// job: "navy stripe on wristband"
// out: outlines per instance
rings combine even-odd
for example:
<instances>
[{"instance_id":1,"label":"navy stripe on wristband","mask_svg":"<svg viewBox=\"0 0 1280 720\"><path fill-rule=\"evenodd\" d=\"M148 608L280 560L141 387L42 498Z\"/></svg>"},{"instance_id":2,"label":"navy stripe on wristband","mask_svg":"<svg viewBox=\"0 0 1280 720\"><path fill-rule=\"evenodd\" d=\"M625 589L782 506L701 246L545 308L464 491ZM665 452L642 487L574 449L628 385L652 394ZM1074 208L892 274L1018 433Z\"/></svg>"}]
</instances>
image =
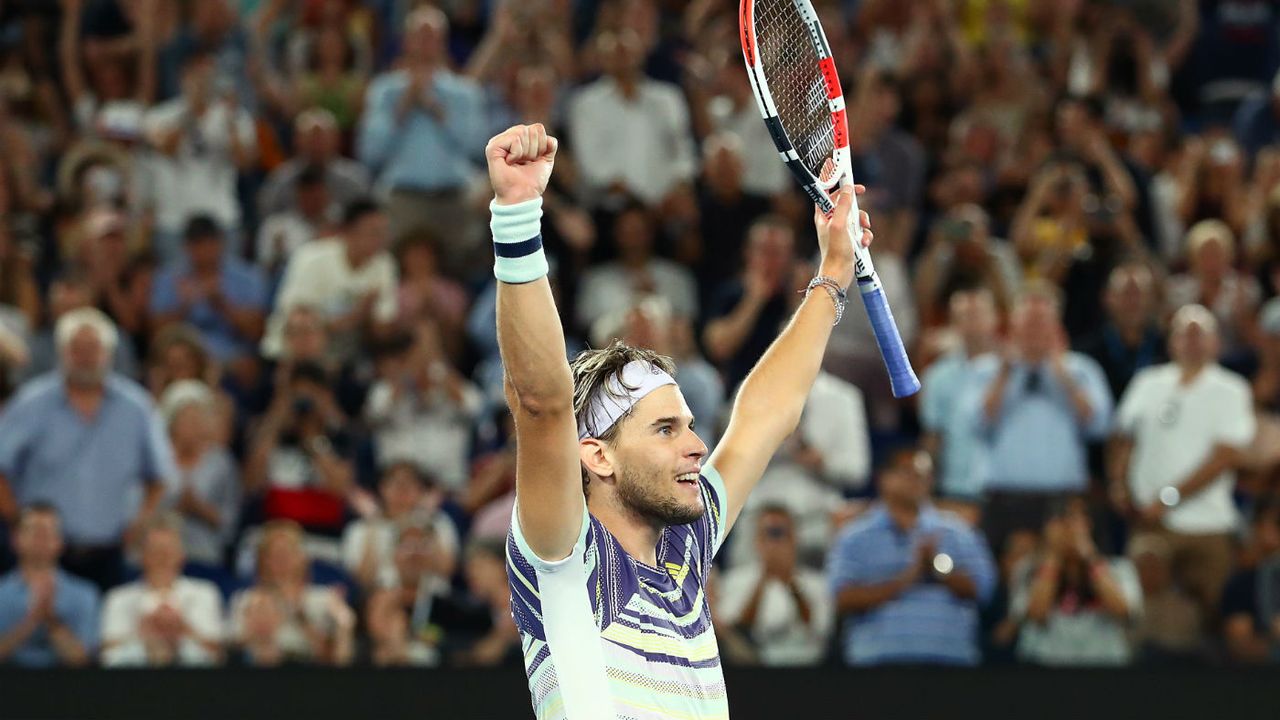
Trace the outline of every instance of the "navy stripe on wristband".
<instances>
[{"instance_id":1,"label":"navy stripe on wristband","mask_svg":"<svg viewBox=\"0 0 1280 720\"><path fill-rule=\"evenodd\" d=\"M534 253L542 249L542 240L540 234L528 240L512 243L504 243L498 242L494 243L494 247L495 255L502 258L520 258Z\"/></svg>"}]
</instances>

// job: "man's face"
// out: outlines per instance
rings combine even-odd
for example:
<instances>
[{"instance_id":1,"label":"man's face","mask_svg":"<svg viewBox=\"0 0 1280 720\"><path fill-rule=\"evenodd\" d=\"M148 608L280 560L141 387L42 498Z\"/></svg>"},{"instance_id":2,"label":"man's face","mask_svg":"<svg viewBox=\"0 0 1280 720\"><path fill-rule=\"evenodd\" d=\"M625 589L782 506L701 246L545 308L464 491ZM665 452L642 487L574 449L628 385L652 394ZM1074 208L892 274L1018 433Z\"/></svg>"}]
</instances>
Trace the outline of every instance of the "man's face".
<instances>
[{"instance_id":1,"label":"man's face","mask_svg":"<svg viewBox=\"0 0 1280 720\"><path fill-rule=\"evenodd\" d=\"M1113 318L1122 321L1136 322L1145 320L1154 303L1152 280L1149 273L1142 269L1132 267L1118 269L1108 284L1105 301L1106 307Z\"/></svg>"},{"instance_id":2,"label":"man's face","mask_svg":"<svg viewBox=\"0 0 1280 720\"><path fill-rule=\"evenodd\" d=\"M639 517L663 526L687 524L700 518L706 510L698 477L707 448L691 427L693 417L680 390L673 384L654 390L635 405L630 416L622 420L623 424L611 451L617 495L623 505Z\"/></svg>"},{"instance_id":3,"label":"man's face","mask_svg":"<svg viewBox=\"0 0 1280 720\"><path fill-rule=\"evenodd\" d=\"M345 235L350 247L355 251L355 255L361 259L368 259L385 249L389 232L389 222L387 216L380 212L366 214L357 219L348 226Z\"/></svg>"},{"instance_id":4,"label":"man's face","mask_svg":"<svg viewBox=\"0 0 1280 720\"><path fill-rule=\"evenodd\" d=\"M628 79L636 75L643 65L644 60L642 43L635 31L626 30L602 36L597 46L605 73L617 79Z\"/></svg>"},{"instance_id":5,"label":"man's face","mask_svg":"<svg viewBox=\"0 0 1280 720\"><path fill-rule=\"evenodd\" d=\"M91 387L101 383L108 368L110 359L105 346L96 331L89 327L81 327L72 337L63 350L63 359L64 371L68 380L77 387Z\"/></svg>"},{"instance_id":6,"label":"man's face","mask_svg":"<svg viewBox=\"0 0 1280 720\"><path fill-rule=\"evenodd\" d=\"M1022 301L1014 311L1013 320L1013 337L1023 356L1032 360L1042 359L1051 353L1061 333L1061 328L1056 306L1049 299L1033 296Z\"/></svg>"},{"instance_id":7,"label":"man's face","mask_svg":"<svg viewBox=\"0 0 1280 720\"><path fill-rule=\"evenodd\" d=\"M310 310L295 310L288 315L285 325L284 332L287 357L294 360L317 360L323 358L327 350L328 340L322 319L318 314Z\"/></svg>"},{"instance_id":8,"label":"man's face","mask_svg":"<svg viewBox=\"0 0 1280 720\"><path fill-rule=\"evenodd\" d=\"M928 473L910 463L902 463L887 469L881 474L880 485L881 495L887 504L916 508L920 507L929 496L930 482Z\"/></svg>"},{"instance_id":9,"label":"man's face","mask_svg":"<svg viewBox=\"0 0 1280 720\"><path fill-rule=\"evenodd\" d=\"M145 576L161 579L170 579L180 574L184 559L184 555L180 537L176 531L167 528L150 530L143 548L141 561Z\"/></svg>"},{"instance_id":10,"label":"man's face","mask_svg":"<svg viewBox=\"0 0 1280 720\"><path fill-rule=\"evenodd\" d=\"M1213 361L1217 357L1220 345L1216 329L1203 322L1191 320L1183 322L1175 322L1170 338L1170 349L1173 359L1180 364L1196 366L1203 365Z\"/></svg>"},{"instance_id":11,"label":"man's face","mask_svg":"<svg viewBox=\"0 0 1280 720\"><path fill-rule=\"evenodd\" d=\"M53 565L62 553L63 545L59 519L53 513L39 512L29 512L21 521L15 533L15 550L20 561L25 564L46 565Z\"/></svg>"},{"instance_id":12,"label":"man's face","mask_svg":"<svg viewBox=\"0 0 1280 720\"><path fill-rule=\"evenodd\" d=\"M215 66L212 57L204 57L190 62L183 68L181 84L184 97L189 101L207 101L212 94Z\"/></svg>"},{"instance_id":13,"label":"man's face","mask_svg":"<svg viewBox=\"0 0 1280 720\"><path fill-rule=\"evenodd\" d=\"M1226 239L1215 236L1204 242L1191 259L1192 266L1196 273L1202 277L1221 278L1229 274L1232 259L1230 247Z\"/></svg>"},{"instance_id":14,"label":"man's face","mask_svg":"<svg viewBox=\"0 0 1280 720\"><path fill-rule=\"evenodd\" d=\"M415 509L423 498L424 492L422 486L410 469L397 466L386 473L381 481L379 489L387 513L390 517L397 518L402 517Z\"/></svg>"},{"instance_id":15,"label":"man's face","mask_svg":"<svg viewBox=\"0 0 1280 720\"><path fill-rule=\"evenodd\" d=\"M998 320L994 301L990 292L984 290L956 292L952 297L950 304L950 314L952 323L965 342L972 343L986 342L994 339Z\"/></svg>"},{"instance_id":16,"label":"man's face","mask_svg":"<svg viewBox=\"0 0 1280 720\"><path fill-rule=\"evenodd\" d=\"M262 567L259 572L274 582L284 582L296 580L305 574L307 561L304 551L295 537L281 533L266 538L262 554Z\"/></svg>"},{"instance_id":17,"label":"man's face","mask_svg":"<svg viewBox=\"0 0 1280 720\"><path fill-rule=\"evenodd\" d=\"M402 580L418 578L429 571L435 553L441 552L433 533L419 527L408 527L400 535L397 541L394 558L394 562Z\"/></svg>"},{"instance_id":18,"label":"man's face","mask_svg":"<svg viewBox=\"0 0 1280 720\"><path fill-rule=\"evenodd\" d=\"M614 231L616 244L620 254L629 257L642 257L647 258L652 252L653 240L652 229L648 220L642 212L632 211L623 214L617 218Z\"/></svg>"},{"instance_id":19,"label":"man's face","mask_svg":"<svg viewBox=\"0 0 1280 720\"><path fill-rule=\"evenodd\" d=\"M746 264L749 269L755 269L772 277L782 277L787 274L794 260L794 245L793 234L787 229L770 225L756 227L751 234L747 251Z\"/></svg>"},{"instance_id":20,"label":"man's face","mask_svg":"<svg viewBox=\"0 0 1280 720\"><path fill-rule=\"evenodd\" d=\"M419 17L411 21L404 35L404 55L412 62L432 64L439 63L443 59L445 50L445 27L441 16L438 17L432 14Z\"/></svg>"},{"instance_id":21,"label":"man's face","mask_svg":"<svg viewBox=\"0 0 1280 720\"><path fill-rule=\"evenodd\" d=\"M320 123L313 123L296 133L295 139L298 155L310 163L324 164L336 149L336 142L337 130Z\"/></svg>"},{"instance_id":22,"label":"man's face","mask_svg":"<svg viewBox=\"0 0 1280 720\"><path fill-rule=\"evenodd\" d=\"M791 517L786 513L771 511L762 513L757 523L756 543L758 551L762 558L776 555L787 556L794 556L796 552L796 541L794 523Z\"/></svg>"},{"instance_id":23,"label":"man's face","mask_svg":"<svg viewBox=\"0 0 1280 720\"><path fill-rule=\"evenodd\" d=\"M194 238L187 241L186 246L189 261L193 269L200 271L209 271L217 268L220 264L222 253L222 243L219 237L210 235Z\"/></svg>"}]
</instances>

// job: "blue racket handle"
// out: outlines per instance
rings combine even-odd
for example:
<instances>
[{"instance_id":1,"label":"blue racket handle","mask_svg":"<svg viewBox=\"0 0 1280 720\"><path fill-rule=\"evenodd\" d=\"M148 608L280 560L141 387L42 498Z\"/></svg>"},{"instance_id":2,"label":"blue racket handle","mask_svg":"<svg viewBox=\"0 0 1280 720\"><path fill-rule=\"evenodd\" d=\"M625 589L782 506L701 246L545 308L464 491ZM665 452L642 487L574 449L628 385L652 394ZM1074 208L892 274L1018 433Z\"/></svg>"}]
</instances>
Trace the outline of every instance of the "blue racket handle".
<instances>
[{"instance_id":1,"label":"blue racket handle","mask_svg":"<svg viewBox=\"0 0 1280 720\"><path fill-rule=\"evenodd\" d=\"M910 396L919 391L920 384L911 365L885 295L878 282L872 281L869 289L861 294L879 349L888 372L894 397L899 398Z\"/></svg>"}]
</instances>

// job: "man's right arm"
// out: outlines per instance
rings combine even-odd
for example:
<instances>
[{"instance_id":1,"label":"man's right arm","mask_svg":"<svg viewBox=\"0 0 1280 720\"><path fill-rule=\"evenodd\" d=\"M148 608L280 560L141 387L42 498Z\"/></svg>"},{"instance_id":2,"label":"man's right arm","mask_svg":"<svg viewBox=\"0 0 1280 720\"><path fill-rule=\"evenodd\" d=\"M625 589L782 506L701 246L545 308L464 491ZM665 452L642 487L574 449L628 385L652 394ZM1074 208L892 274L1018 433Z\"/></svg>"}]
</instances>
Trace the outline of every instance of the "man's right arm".
<instances>
[{"instance_id":1,"label":"man's right arm","mask_svg":"<svg viewBox=\"0 0 1280 720\"><path fill-rule=\"evenodd\" d=\"M528 281L498 273L497 294L497 324L499 348L504 367L504 390L515 421L517 444L517 518L522 536L533 552L542 560L555 561L568 557L581 531L584 504L573 399L573 381L564 351L564 334L545 269L540 276ZM540 125L513 127L490 140L485 153L495 194L493 224L496 246L513 253L519 244L539 238L540 199L550 175L557 144ZM513 237L523 232L530 237Z\"/></svg>"}]
</instances>

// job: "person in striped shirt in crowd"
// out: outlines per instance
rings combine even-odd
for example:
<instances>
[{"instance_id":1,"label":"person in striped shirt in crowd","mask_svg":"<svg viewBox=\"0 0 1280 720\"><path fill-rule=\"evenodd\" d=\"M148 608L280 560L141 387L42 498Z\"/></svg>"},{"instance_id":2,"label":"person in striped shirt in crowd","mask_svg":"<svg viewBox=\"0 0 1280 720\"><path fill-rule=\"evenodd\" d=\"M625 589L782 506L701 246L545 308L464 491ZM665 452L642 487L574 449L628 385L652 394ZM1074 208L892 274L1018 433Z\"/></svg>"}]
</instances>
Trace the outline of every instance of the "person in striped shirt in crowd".
<instances>
[{"instance_id":1,"label":"person in striped shirt in crowd","mask_svg":"<svg viewBox=\"0 0 1280 720\"><path fill-rule=\"evenodd\" d=\"M621 342L565 360L563 332L549 284L540 236L541 199L552 170L557 144L540 125L513 127L490 140L485 153L496 198L491 205L496 260L498 340L505 369L506 396L517 428L516 501L507 543L509 585L535 712L539 720L598 718L728 718L728 703L705 585L713 558L773 454L796 428L855 267L848 230L854 189L842 190L833 216L814 215L822 258L819 276L789 324L742 384L727 429L713 454L695 433L693 417L674 377L671 359Z\"/></svg>"},{"instance_id":2,"label":"person in striped shirt in crowd","mask_svg":"<svg viewBox=\"0 0 1280 720\"><path fill-rule=\"evenodd\" d=\"M908 664L978 665L982 657L978 638L979 606L990 600L996 584L994 561L983 537L954 514L936 509L929 501L933 468L928 453L908 451L897 454L879 476L880 501L839 534L829 555L829 576L837 613L844 618L841 646L845 662L852 665Z\"/></svg>"}]
</instances>

